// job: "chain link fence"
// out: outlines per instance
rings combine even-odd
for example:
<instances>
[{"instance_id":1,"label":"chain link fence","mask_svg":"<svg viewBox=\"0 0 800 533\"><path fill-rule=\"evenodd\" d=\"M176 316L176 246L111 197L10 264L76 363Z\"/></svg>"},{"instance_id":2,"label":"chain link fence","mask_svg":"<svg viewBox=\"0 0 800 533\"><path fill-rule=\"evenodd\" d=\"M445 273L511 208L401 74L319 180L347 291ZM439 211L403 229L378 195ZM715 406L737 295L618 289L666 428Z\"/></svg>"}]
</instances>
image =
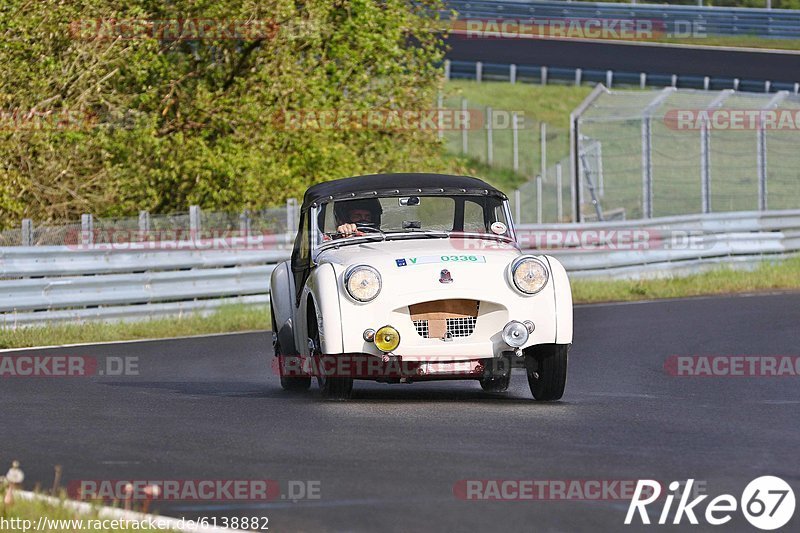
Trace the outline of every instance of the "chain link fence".
<instances>
[{"instance_id":1,"label":"chain link fence","mask_svg":"<svg viewBox=\"0 0 800 533\"><path fill-rule=\"evenodd\" d=\"M291 242L296 232L299 219L299 208L297 200L290 198L285 206L238 212L205 211L196 206L191 206L188 212L160 215L152 215L146 211L141 211L137 217L101 218L86 214L82 216L81 222L38 224L29 219L23 220L19 228L10 229L0 232L0 246L36 246L57 245L76 246L90 244L111 244L127 242L142 242L158 240L169 241L194 240L208 238L223 238L233 236L263 235L286 236L284 243Z\"/></svg>"},{"instance_id":2,"label":"chain link fence","mask_svg":"<svg viewBox=\"0 0 800 533\"><path fill-rule=\"evenodd\" d=\"M577 158L574 171L579 175L580 220L611 214L630 219L701 213L800 208L800 96L787 92L767 94L736 92L732 90L706 91L669 88L658 91L609 90L602 88L592 94L574 119Z\"/></svg>"}]
</instances>

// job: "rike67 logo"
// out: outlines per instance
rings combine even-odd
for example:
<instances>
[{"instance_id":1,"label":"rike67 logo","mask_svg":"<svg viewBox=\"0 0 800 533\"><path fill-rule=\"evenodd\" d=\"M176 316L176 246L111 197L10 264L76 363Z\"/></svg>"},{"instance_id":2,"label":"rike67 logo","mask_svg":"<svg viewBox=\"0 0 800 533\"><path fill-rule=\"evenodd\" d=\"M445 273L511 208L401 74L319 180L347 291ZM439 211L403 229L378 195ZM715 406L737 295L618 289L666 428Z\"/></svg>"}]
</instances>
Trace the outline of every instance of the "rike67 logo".
<instances>
[{"instance_id":1,"label":"rike67 logo","mask_svg":"<svg viewBox=\"0 0 800 533\"><path fill-rule=\"evenodd\" d=\"M793 516L796 502L794 493L790 485L780 478L772 476L762 476L751 481L745 488L739 501L731 494L722 494L707 502L704 513L700 513L700 504L709 496L701 495L689 500L692 493L693 479L688 479L681 494L676 493L683 484L677 481L671 482L668 487L670 493L666 495L657 523L663 525L669 523L671 513L673 525L681 524L684 517L690 524L698 525L698 514L710 525L723 525L730 521L739 507L748 522L755 527L762 530L775 530L787 524ZM634 523L637 512L642 524L650 524L651 520L647 507L657 501L662 495L662 485L657 481L639 479L624 522L627 526ZM677 496L679 500L673 515L672 506Z\"/></svg>"}]
</instances>

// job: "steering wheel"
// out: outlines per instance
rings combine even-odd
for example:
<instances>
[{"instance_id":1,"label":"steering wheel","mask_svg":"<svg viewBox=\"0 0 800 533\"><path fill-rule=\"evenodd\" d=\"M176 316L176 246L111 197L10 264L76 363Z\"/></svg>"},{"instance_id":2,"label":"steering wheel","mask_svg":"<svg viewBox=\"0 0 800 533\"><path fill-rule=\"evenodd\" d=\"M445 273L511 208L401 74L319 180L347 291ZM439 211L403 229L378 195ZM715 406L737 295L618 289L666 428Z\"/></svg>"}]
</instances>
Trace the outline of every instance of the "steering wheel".
<instances>
[{"instance_id":1,"label":"steering wheel","mask_svg":"<svg viewBox=\"0 0 800 533\"><path fill-rule=\"evenodd\" d=\"M370 222L357 222L356 225L357 230L361 232L382 233L382 231L377 227L376 223Z\"/></svg>"}]
</instances>

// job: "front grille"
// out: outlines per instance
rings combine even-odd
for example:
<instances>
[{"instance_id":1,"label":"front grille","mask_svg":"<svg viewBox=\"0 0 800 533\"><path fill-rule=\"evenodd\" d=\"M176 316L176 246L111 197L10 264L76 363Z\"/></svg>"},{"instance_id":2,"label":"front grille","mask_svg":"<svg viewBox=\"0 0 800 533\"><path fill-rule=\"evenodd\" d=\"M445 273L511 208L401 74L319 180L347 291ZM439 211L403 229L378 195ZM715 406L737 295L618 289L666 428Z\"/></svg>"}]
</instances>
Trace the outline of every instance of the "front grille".
<instances>
[{"instance_id":1,"label":"front grille","mask_svg":"<svg viewBox=\"0 0 800 533\"><path fill-rule=\"evenodd\" d=\"M473 333L477 321L477 317L461 317L457 318L450 318L446 319L446 337L450 338L463 337L467 337ZM416 330L419 335L424 338L430 338L429 324L428 320L415 320L413 322Z\"/></svg>"},{"instance_id":2,"label":"front grille","mask_svg":"<svg viewBox=\"0 0 800 533\"><path fill-rule=\"evenodd\" d=\"M433 337L442 338L461 338L470 336L474 331L476 325L480 302L472 300L443 300L410 306L412 321L416 331L421 338L432 338L431 330L435 332Z\"/></svg>"},{"instance_id":3,"label":"front grille","mask_svg":"<svg viewBox=\"0 0 800 533\"><path fill-rule=\"evenodd\" d=\"M475 328L477 317L463 317L459 318L450 318L446 319L447 327L447 334L452 337L466 337L472 334Z\"/></svg>"}]
</instances>

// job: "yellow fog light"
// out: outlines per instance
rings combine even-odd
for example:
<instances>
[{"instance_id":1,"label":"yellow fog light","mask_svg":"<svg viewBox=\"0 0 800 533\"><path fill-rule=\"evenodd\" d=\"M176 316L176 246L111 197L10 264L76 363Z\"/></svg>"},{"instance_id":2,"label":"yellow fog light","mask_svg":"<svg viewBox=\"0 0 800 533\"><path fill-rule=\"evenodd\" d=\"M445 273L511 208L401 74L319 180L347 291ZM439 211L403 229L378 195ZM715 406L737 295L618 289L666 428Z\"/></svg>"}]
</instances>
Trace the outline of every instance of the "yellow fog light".
<instances>
[{"instance_id":1,"label":"yellow fog light","mask_svg":"<svg viewBox=\"0 0 800 533\"><path fill-rule=\"evenodd\" d=\"M387 353L395 350L399 346L400 340L400 335L396 329L388 325L382 327L375 333L374 340L375 345L382 351Z\"/></svg>"}]
</instances>

